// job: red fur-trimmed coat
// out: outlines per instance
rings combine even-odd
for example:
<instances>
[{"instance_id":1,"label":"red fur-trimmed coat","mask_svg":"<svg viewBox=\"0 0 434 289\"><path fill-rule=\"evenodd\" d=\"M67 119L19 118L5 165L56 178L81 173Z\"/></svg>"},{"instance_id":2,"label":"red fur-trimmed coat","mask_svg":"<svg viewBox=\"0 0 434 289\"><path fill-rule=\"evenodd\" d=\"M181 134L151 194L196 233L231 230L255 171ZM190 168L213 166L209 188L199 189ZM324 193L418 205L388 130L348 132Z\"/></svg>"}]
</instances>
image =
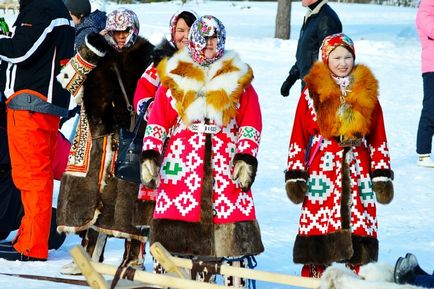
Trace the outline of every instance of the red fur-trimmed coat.
<instances>
[{"instance_id":1,"label":"red fur-trimmed coat","mask_svg":"<svg viewBox=\"0 0 434 289\"><path fill-rule=\"evenodd\" d=\"M250 67L241 61L235 52L226 51L224 56L207 67L200 66L193 62L187 51L180 51L168 60L164 60L157 66L162 85L158 90L149 119L143 143L144 158L163 153L163 145L170 131L170 137L163 155L160 173L160 182L151 232L152 242L161 242L169 251L179 254L220 257L258 254L263 251L259 228L256 220L252 192L242 190L238 182L233 181L231 177L234 159L242 159L252 166L256 174L258 148L262 126L261 113L257 94L250 83L253 78L253 73ZM204 124L210 124L219 131L208 133L199 130ZM200 127L198 131L192 127Z\"/></svg>"},{"instance_id":2,"label":"red fur-trimmed coat","mask_svg":"<svg viewBox=\"0 0 434 289\"><path fill-rule=\"evenodd\" d=\"M328 68L322 62L317 62L305 78L306 87L301 96L297 108L289 148L286 181L300 179L307 171L307 183L308 189L303 202L298 233L294 246L293 258L295 263L328 265L334 262L346 262L354 264L363 264L377 260L378 254L377 225L375 197L372 187L372 176L391 176L392 174L382 111L378 98L378 83L371 71L366 66L356 65L351 74L351 81L345 99L350 108L350 117L341 121L337 116L341 95L341 90L332 77ZM339 143L340 139L361 139L361 146L340 147ZM313 162L307 167L306 162L313 153ZM309 157L305 155L311 141Z\"/></svg>"}]
</instances>

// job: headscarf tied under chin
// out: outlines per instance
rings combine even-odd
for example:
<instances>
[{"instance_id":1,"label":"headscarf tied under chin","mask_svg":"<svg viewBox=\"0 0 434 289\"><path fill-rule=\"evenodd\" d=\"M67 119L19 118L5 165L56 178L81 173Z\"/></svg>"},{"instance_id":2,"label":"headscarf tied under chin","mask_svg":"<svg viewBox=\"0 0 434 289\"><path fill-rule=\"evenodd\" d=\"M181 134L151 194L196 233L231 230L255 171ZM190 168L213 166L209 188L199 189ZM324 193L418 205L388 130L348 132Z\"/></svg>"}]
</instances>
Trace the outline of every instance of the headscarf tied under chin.
<instances>
[{"instance_id":1,"label":"headscarf tied under chin","mask_svg":"<svg viewBox=\"0 0 434 289\"><path fill-rule=\"evenodd\" d=\"M336 33L325 37L322 43L320 50L322 60L324 64L328 64L328 61L330 53L339 46L342 46L348 50L353 56L353 57L355 61L355 51L354 44L351 38L346 35L347 34L341 33Z\"/></svg>"},{"instance_id":2,"label":"headscarf tied under chin","mask_svg":"<svg viewBox=\"0 0 434 289\"><path fill-rule=\"evenodd\" d=\"M108 31L105 37L105 38L110 45L114 48L119 51L121 50L116 42L113 37L113 33L116 31L124 31L129 29L129 33L123 48L127 48L131 46L136 42L139 31L139 23L137 15L131 10L124 8L120 8L113 11L107 15L106 25L104 30Z\"/></svg>"},{"instance_id":3,"label":"headscarf tied under chin","mask_svg":"<svg viewBox=\"0 0 434 289\"><path fill-rule=\"evenodd\" d=\"M215 17L210 15L205 15L196 20L193 24L190 30L188 38L189 39L188 48L189 55L192 57L193 61L201 65L208 65L214 62L223 56L226 36L225 28L222 22ZM217 39L217 46L216 48L217 52L215 56L211 59L205 58L206 38L216 35Z\"/></svg>"}]
</instances>

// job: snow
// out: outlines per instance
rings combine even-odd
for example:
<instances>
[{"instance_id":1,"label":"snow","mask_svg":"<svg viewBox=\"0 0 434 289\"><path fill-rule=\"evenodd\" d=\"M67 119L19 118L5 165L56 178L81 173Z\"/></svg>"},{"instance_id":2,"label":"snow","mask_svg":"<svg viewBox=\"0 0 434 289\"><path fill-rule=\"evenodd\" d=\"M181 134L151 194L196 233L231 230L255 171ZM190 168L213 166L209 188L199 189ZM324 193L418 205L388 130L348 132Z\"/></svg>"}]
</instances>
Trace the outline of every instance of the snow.
<instances>
[{"instance_id":1,"label":"snow","mask_svg":"<svg viewBox=\"0 0 434 289\"><path fill-rule=\"evenodd\" d=\"M393 265L398 257L412 251L417 257L422 267L429 271L434 270L434 232L432 228L434 216L434 185L433 170L417 167L415 147L417 129L423 97L420 67L420 47L414 24L416 9L365 4L346 4L334 2L330 4L340 16L345 32L355 41L356 53L356 62L367 64L373 71L380 83L380 99L384 112L393 169L395 173L395 198L390 205L378 205L379 239L379 260ZM227 27L226 48L238 51L244 61L251 65L255 73L254 86L260 97L264 125L259 156L259 168L253 189L258 219L261 229L265 252L257 257L258 269L294 275L299 275L301 267L292 262L292 247L297 231L300 207L291 203L286 197L283 171L286 165L287 150L294 114L300 91L300 82L296 83L289 96L285 98L280 95L280 86L294 61L298 35L305 11L300 2L293 2L291 40L280 40L273 38L277 2L247 2L207 1L195 0L182 6L181 2L172 2L126 5L138 14L141 26L141 34L156 44L168 31L168 24L171 14L182 8L190 8L201 14L211 14L217 16ZM47 262L11 262L0 259L0 272L36 274L63 277L59 272L61 266L71 261L68 251L80 242L76 236L68 236L64 245L57 251L51 251ZM0 276L0 287L5 289L26 288L80 288L75 286ZM118 265L123 252L123 240L110 239L107 246L105 263ZM259 282L257 288L290 288L282 285ZM72 125L72 120L63 129L68 136ZM147 271L151 270L150 258L147 253L146 265ZM12 23L15 15L5 14L8 23ZM113 10L116 5L107 5L107 11ZM58 183L53 202L57 201Z\"/></svg>"}]
</instances>

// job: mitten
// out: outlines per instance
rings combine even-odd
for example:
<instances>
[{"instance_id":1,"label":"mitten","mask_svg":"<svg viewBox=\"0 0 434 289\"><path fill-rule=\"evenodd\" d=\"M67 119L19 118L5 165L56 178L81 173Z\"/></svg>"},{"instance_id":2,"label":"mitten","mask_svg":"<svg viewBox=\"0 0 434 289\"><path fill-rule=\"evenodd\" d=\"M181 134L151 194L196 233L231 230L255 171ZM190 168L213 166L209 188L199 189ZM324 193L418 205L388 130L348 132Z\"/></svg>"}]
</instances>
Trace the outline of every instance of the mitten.
<instances>
[{"instance_id":1,"label":"mitten","mask_svg":"<svg viewBox=\"0 0 434 289\"><path fill-rule=\"evenodd\" d=\"M142 152L140 171L140 175L142 184L151 189L156 189L159 184L159 172L161 164L161 157L158 152L151 150Z\"/></svg>"},{"instance_id":2,"label":"mitten","mask_svg":"<svg viewBox=\"0 0 434 289\"><path fill-rule=\"evenodd\" d=\"M388 204L392 201L394 194L394 190L392 180L393 182L394 175L392 170L380 169L376 169L372 174L372 190L375 192L377 201L381 204Z\"/></svg>"},{"instance_id":3,"label":"mitten","mask_svg":"<svg viewBox=\"0 0 434 289\"><path fill-rule=\"evenodd\" d=\"M299 72L295 65L293 66L290 71L288 76L281 86L281 95L285 97L289 95L289 92L291 88L294 84L299 78Z\"/></svg>"},{"instance_id":4,"label":"mitten","mask_svg":"<svg viewBox=\"0 0 434 289\"><path fill-rule=\"evenodd\" d=\"M159 183L159 176L158 178L159 167L158 167L153 159L144 159L142 163L141 164L140 172L141 180L142 184L151 189L154 189L158 187Z\"/></svg>"},{"instance_id":5,"label":"mitten","mask_svg":"<svg viewBox=\"0 0 434 289\"><path fill-rule=\"evenodd\" d=\"M85 43L78 48L78 51L75 56L70 59L68 63L64 66L56 77L59 83L75 97L82 97L82 86L88 75L96 66L98 59L105 56L107 52L107 45L101 35L93 33L86 35ZM80 99L74 101L77 103L81 103Z\"/></svg>"},{"instance_id":6,"label":"mitten","mask_svg":"<svg viewBox=\"0 0 434 289\"><path fill-rule=\"evenodd\" d=\"M235 155L233 163L234 163L234 167L232 175L232 179L235 181L239 181L239 183L243 192L247 192L251 187L254 181L256 175L257 167L257 159L251 155L239 153Z\"/></svg>"},{"instance_id":7,"label":"mitten","mask_svg":"<svg viewBox=\"0 0 434 289\"><path fill-rule=\"evenodd\" d=\"M285 187L287 194L288 198L295 204L302 203L306 194L308 190L307 182L308 178L308 174L306 171L296 170L292 170L285 173L285 180L286 182Z\"/></svg>"}]
</instances>

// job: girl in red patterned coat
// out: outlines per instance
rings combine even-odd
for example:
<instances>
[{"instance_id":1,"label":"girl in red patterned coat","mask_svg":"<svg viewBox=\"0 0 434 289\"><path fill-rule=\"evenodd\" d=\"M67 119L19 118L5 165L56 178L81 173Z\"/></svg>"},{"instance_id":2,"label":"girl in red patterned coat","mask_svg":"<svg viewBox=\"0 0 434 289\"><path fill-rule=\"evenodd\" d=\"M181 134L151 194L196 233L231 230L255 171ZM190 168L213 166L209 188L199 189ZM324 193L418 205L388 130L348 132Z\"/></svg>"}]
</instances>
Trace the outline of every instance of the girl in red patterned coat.
<instances>
[{"instance_id":1,"label":"girl in red patterned coat","mask_svg":"<svg viewBox=\"0 0 434 289\"><path fill-rule=\"evenodd\" d=\"M391 168L382 111L378 97L378 82L368 67L355 63L355 53L353 41L343 33L329 35L324 39L321 49L322 62L316 62L305 79L306 86L302 93L297 107L289 149L287 170L285 174L286 190L289 199L296 204L303 203L298 232L293 249L293 262L303 264L302 276L319 277L327 266L334 262L346 263L348 267L358 272L359 266L377 260L378 254L377 224L375 199L382 204L388 204L393 198L393 172Z\"/></svg>"},{"instance_id":2,"label":"girl in red patterned coat","mask_svg":"<svg viewBox=\"0 0 434 289\"><path fill-rule=\"evenodd\" d=\"M263 251L259 227L256 219L252 193L250 189L255 177L257 168L257 156L262 126L261 114L258 97L251 83L253 79L253 72L249 65L241 61L240 57L233 51L224 51L225 37L225 28L219 20L212 16L203 16L194 22L190 30L187 49L181 50L168 59L163 59L157 67L161 82L149 117L144 139L141 171L142 183L149 187L157 187L158 192L151 230L151 243L160 241L171 253L181 256L193 256L213 262L221 262L223 258L244 257L258 254ZM244 280L236 280L227 278L225 284L236 287L244 287ZM191 279L202 278L198 274ZM166 140L166 149L162 149ZM167 138L170 130L171 137Z\"/></svg>"}]
</instances>

